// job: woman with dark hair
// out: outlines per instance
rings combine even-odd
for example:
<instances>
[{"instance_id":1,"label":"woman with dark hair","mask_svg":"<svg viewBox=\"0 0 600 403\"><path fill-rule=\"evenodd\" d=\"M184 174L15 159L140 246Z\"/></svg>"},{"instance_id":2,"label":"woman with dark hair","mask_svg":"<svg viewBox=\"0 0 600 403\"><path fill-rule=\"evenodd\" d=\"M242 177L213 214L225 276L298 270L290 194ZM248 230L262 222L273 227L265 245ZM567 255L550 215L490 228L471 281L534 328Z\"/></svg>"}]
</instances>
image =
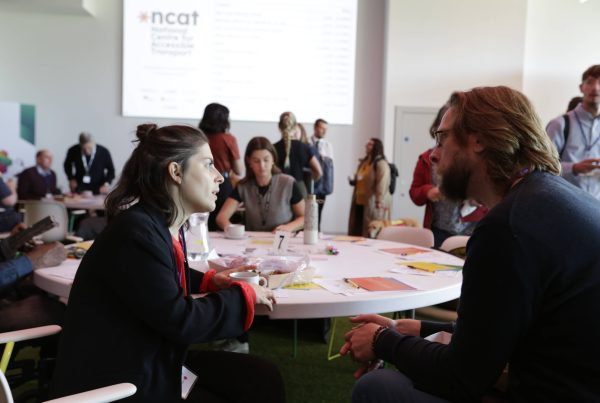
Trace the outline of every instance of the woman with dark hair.
<instances>
[{"instance_id":1,"label":"woman with dark hair","mask_svg":"<svg viewBox=\"0 0 600 403\"><path fill-rule=\"evenodd\" d=\"M241 180L225 203L217 218L217 222L222 229L230 225L230 218L242 201L245 206L245 221L246 229L253 231L296 231L302 228L304 224L304 200L296 181L290 176L282 173L276 165L277 159L277 154L273 146L266 137L254 137L247 145L244 161L246 168L246 177Z\"/></svg>"},{"instance_id":2,"label":"woman with dark hair","mask_svg":"<svg viewBox=\"0 0 600 403\"><path fill-rule=\"evenodd\" d=\"M81 261L69 298L53 382L53 395L60 396L121 382L132 382L138 389L131 402L176 402L182 398L182 371L188 367L197 377L187 401L283 401L284 394L281 376L275 366L260 358L243 354L209 351L187 351L190 344L236 336L247 330L252 323L255 304L263 304L272 309L273 298L270 290L253 284L232 282L226 271L216 274L213 270L203 274L190 269L187 263L184 228L190 214L214 210L218 188L223 179L213 164L213 158L205 135L194 127L139 125L137 132L138 144L124 167L119 183L106 199L108 224ZM193 298L192 293L207 293L203 298ZM235 379L236 388L231 388L231 379Z\"/></svg>"},{"instance_id":3,"label":"woman with dark hair","mask_svg":"<svg viewBox=\"0 0 600 403\"><path fill-rule=\"evenodd\" d=\"M297 182L302 192L303 198L309 190L305 182L305 175L309 179L316 181L322 176L322 170L317 158L314 150L308 145L301 142L301 130L295 116L292 112L285 112L280 115L280 119L278 125L282 138L281 140L273 144L278 156L276 163L282 172L292 176Z\"/></svg>"},{"instance_id":4,"label":"woman with dark hair","mask_svg":"<svg viewBox=\"0 0 600 403\"><path fill-rule=\"evenodd\" d=\"M229 131L230 126L229 117L229 110L226 106L216 103L211 103L205 107L203 116L199 124L199 128L207 135L210 148L213 154L214 162L216 169L220 172L224 179L217 196L216 206L214 211L209 215L208 224L209 231L215 231L219 229L216 223L216 217L221 208L233 189L232 180L241 175L241 165L239 149L236 139Z\"/></svg>"},{"instance_id":5,"label":"woman with dark hair","mask_svg":"<svg viewBox=\"0 0 600 403\"><path fill-rule=\"evenodd\" d=\"M368 236L368 225L371 220L390 220L391 195L389 191L390 179L390 169L384 154L384 150L383 143L378 139L372 138L365 144L366 156L359 160L359 165L353 179L349 178L350 185L354 186L349 222L349 227L348 231L349 235Z\"/></svg>"}]
</instances>

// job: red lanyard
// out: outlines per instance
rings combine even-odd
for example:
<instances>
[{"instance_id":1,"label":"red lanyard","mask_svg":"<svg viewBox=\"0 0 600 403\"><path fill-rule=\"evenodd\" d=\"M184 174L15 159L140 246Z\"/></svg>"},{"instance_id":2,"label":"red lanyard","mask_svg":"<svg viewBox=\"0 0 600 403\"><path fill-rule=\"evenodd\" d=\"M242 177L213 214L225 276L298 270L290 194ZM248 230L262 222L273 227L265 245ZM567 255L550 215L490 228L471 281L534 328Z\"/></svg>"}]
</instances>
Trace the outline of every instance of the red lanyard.
<instances>
[{"instance_id":1,"label":"red lanyard","mask_svg":"<svg viewBox=\"0 0 600 403\"><path fill-rule=\"evenodd\" d=\"M172 237L172 241L175 254L175 257L180 284L183 289L185 297L188 295L185 268L183 246L181 236L179 240L175 239L175 237Z\"/></svg>"}]
</instances>

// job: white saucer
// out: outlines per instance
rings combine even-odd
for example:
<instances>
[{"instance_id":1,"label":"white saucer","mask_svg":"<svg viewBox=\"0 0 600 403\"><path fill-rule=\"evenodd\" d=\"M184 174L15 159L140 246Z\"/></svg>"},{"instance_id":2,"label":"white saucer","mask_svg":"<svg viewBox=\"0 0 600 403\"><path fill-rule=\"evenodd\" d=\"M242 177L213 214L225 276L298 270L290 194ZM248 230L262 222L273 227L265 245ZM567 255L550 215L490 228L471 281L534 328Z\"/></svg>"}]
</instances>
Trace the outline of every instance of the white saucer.
<instances>
[{"instance_id":1,"label":"white saucer","mask_svg":"<svg viewBox=\"0 0 600 403\"><path fill-rule=\"evenodd\" d=\"M245 234L241 236L231 236L226 234L223 236L227 239L234 240L239 240L246 239L247 237L247 235Z\"/></svg>"}]
</instances>

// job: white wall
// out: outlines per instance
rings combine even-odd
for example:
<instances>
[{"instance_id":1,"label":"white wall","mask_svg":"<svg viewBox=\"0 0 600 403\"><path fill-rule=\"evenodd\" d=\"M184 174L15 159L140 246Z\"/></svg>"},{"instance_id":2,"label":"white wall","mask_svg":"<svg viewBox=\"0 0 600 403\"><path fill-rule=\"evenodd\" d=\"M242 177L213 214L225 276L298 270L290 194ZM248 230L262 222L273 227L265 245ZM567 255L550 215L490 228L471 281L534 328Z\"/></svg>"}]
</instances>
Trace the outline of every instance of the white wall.
<instances>
[{"instance_id":1,"label":"white wall","mask_svg":"<svg viewBox=\"0 0 600 403\"><path fill-rule=\"evenodd\" d=\"M600 46L598 42L600 35L600 0L589 0L584 3L574 0L528 0L527 24L523 89L534 104L544 123L566 111L567 103L572 97L580 95L579 86L582 74L589 66L600 63Z\"/></svg>"},{"instance_id":2,"label":"white wall","mask_svg":"<svg viewBox=\"0 0 600 403\"><path fill-rule=\"evenodd\" d=\"M417 141L422 138L422 152L430 147L431 141L428 134L429 122L420 133L402 133L394 128L394 111L397 106L410 107L428 107L439 108L454 90L464 90L483 85L507 85L518 89L522 88L526 2L522 0L389 0L386 52L384 98L385 148L389 158L392 150L396 149L396 155L400 155L398 140L394 140L394 134ZM413 214L413 208L395 208L392 212L393 218ZM408 205L411 200L397 192L394 196L394 206ZM413 155L413 166L418 156ZM395 161L398 166L404 165L399 161Z\"/></svg>"},{"instance_id":3,"label":"white wall","mask_svg":"<svg viewBox=\"0 0 600 403\"><path fill-rule=\"evenodd\" d=\"M133 149L131 142L136 125L149 119L127 118L120 116L121 102L122 2L118 0L86 0L85 5L94 15L74 15L19 13L3 10L0 14L0 48L2 55L0 62L0 100L35 104L37 113L36 132L39 148L49 148L55 155L54 168L59 177L59 185L66 189L66 178L62 169L62 163L68 147L76 142L78 133L84 130L92 132L98 142L110 148L118 172ZM358 22L356 88L354 126L330 126L329 139L334 145L336 154L335 193L327 200L322 228L327 232L346 232L351 193L345 178L354 172L357 158L363 154L362 146L368 137L381 135L381 122L383 51L385 0L359 0L358 5ZM248 140L253 136L262 135L276 141L279 136L275 122L279 116L273 116L273 124L235 121L236 110L231 110L232 132L237 136L242 153ZM176 122L170 120L152 119L160 125ZM183 122L196 126L197 120Z\"/></svg>"}]
</instances>

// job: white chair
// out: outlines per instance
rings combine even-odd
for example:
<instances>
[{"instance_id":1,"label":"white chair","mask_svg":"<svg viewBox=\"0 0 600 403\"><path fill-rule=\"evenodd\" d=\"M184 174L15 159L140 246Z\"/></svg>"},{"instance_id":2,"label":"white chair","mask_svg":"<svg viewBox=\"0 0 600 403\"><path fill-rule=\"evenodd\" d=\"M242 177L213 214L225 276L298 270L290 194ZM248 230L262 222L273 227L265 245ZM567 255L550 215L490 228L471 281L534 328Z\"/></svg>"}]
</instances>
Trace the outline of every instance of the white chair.
<instances>
[{"instance_id":1,"label":"white chair","mask_svg":"<svg viewBox=\"0 0 600 403\"><path fill-rule=\"evenodd\" d=\"M68 220L68 216L66 206L59 202L51 200L27 200L19 202L23 204L25 211L25 225L30 226L47 216L53 216L59 225L43 233L41 236L42 241L45 242L61 241L67 238Z\"/></svg>"},{"instance_id":2,"label":"white chair","mask_svg":"<svg viewBox=\"0 0 600 403\"><path fill-rule=\"evenodd\" d=\"M448 309L441 306L428 306L416 310L416 313L420 316L424 316L428 318L447 322L456 321L458 316L456 311L453 309ZM459 256L456 252L463 248L465 248L470 237L468 236L457 235L446 238L440 247L440 250ZM454 300L449 302L451 303L459 300ZM460 255L464 255L461 252Z\"/></svg>"},{"instance_id":3,"label":"white chair","mask_svg":"<svg viewBox=\"0 0 600 403\"><path fill-rule=\"evenodd\" d=\"M460 248L465 248L470 237L461 235L455 235L447 238L443 241L440 247L440 250L451 253L451 252Z\"/></svg>"},{"instance_id":4,"label":"white chair","mask_svg":"<svg viewBox=\"0 0 600 403\"><path fill-rule=\"evenodd\" d=\"M389 226L382 229L376 239L385 240L406 243L429 248L433 247L434 243L434 237L432 231L426 228L417 228L405 226Z\"/></svg>"},{"instance_id":5,"label":"white chair","mask_svg":"<svg viewBox=\"0 0 600 403\"><path fill-rule=\"evenodd\" d=\"M47 336L55 334L61 331L60 326L53 325L39 327L4 333L0 333L0 344L6 344L5 351L1 360L2 371L0 371L0 403L14 403L10 388L4 373L7 364L15 342L33 339ZM132 396L137 390L136 386L130 383L121 383L84 392L48 401L56 403L76 403L80 402L93 403L97 403L110 402Z\"/></svg>"}]
</instances>

